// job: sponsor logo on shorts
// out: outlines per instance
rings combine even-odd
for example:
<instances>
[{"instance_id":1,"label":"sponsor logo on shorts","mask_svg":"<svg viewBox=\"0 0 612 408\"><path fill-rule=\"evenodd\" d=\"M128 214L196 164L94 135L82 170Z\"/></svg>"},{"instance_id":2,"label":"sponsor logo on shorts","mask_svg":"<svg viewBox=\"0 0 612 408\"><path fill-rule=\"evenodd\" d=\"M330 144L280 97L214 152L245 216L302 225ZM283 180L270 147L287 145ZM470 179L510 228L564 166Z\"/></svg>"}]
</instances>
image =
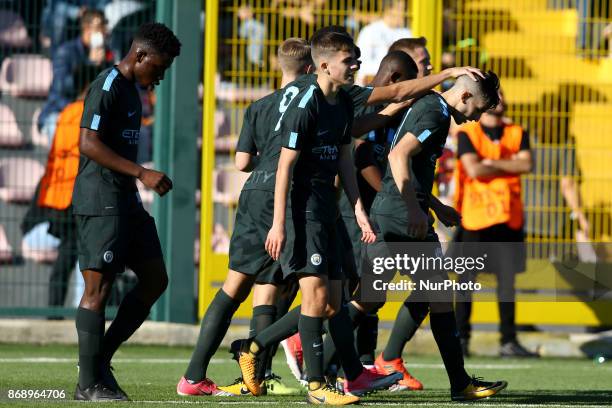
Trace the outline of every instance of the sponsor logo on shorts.
<instances>
[{"instance_id":1,"label":"sponsor logo on shorts","mask_svg":"<svg viewBox=\"0 0 612 408\"><path fill-rule=\"evenodd\" d=\"M315 266L319 266L322 262L322 258L320 254L316 253L312 255L310 259L311 263Z\"/></svg>"},{"instance_id":2,"label":"sponsor logo on shorts","mask_svg":"<svg viewBox=\"0 0 612 408\"><path fill-rule=\"evenodd\" d=\"M112 251L106 251L103 255L103 260L107 263L111 263L114 257L114 255Z\"/></svg>"}]
</instances>

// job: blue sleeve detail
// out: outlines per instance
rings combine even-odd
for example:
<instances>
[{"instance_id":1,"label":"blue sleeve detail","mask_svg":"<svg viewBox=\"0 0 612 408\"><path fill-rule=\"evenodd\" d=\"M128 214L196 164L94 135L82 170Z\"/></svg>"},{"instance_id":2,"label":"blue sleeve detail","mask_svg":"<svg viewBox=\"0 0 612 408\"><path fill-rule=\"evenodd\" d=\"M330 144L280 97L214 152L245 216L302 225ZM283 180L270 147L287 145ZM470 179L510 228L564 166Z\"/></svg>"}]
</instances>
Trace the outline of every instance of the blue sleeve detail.
<instances>
[{"instance_id":1,"label":"blue sleeve detail","mask_svg":"<svg viewBox=\"0 0 612 408\"><path fill-rule=\"evenodd\" d=\"M296 148L297 144L298 133L296 132L291 132L290 135L290 137L288 145L291 148Z\"/></svg>"},{"instance_id":2,"label":"blue sleeve detail","mask_svg":"<svg viewBox=\"0 0 612 408\"><path fill-rule=\"evenodd\" d=\"M429 130L427 129L422 132L421 133L417 138L420 141L418 142L424 143L424 141L433 133Z\"/></svg>"},{"instance_id":3,"label":"blue sleeve detail","mask_svg":"<svg viewBox=\"0 0 612 408\"><path fill-rule=\"evenodd\" d=\"M311 84L308 90L301 99L298 106L300 108L305 108L306 105L311 98L316 88L316 86Z\"/></svg>"},{"instance_id":4,"label":"blue sleeve detail","mask_svg":"<svg viewBox=\"0 0 612 408\"><path fill-rule=\"evenodd\" d=\"M95 114L94 113L92 121L90 126L92 130L98 130L101 117L99 115Z\"/></svg>"},{"instance_id":5,"label":"blue sleeve detail","mask_svg":"<svg viewBox=\"0 0 612 408\"><path fill-rule=\"evenodd\" d=\"M103 88L101 88L105 91L109 91L114 80L118 74L118 71L115 69L113 69L107 76L103 85Z\"/></svg>"},{"instance_id":6,"label":"blue sleeve detail","mask_svg":"<svg viewBox=\"0 0 612 408\"><path fill-rule=\"evenodd\" d=\"M443 99L440 98L439 101L441 106L442 112L442 114L446 117L448 117L449 116L448 107L446 103Z\"/></svg>"}]
</instances>

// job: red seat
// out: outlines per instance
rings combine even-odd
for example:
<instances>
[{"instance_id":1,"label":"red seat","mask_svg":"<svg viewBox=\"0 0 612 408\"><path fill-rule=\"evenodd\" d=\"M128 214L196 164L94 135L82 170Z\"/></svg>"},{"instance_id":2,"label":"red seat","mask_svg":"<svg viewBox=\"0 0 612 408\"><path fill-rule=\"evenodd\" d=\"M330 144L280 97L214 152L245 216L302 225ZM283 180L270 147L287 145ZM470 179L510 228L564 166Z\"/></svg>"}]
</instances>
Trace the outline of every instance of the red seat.
<instances>
[{"instance_id":1,"label":"red seat","mask_svg":"<svg viewBox=\"0 0 612 408\"><path fill-rule=\"evenodd\" d=\"M41 112L41 108L37 108L33 114L32 120L31 133L31 141L33 145L48 148L50 148L48 138L44 135L38 130L38 119Z\"/></svg>"},{"instance_id":2,"label":"red seat","mask_svg":"<svg viewBox=\"0 0 612 408\"><path fill-rule=\"evenodd\" d=\"M23 134L19 128L13 111L7 105L0 104L0 147L22 147L26 142Z\"/></svg>"},{"instance_id":3,"label":"red seat","mask_svg":"<svg viewBox=\"0 0 612 408\"><path fill-rule=\"evenodd\" d=\"M5 234L4 227L0 224L0 263L6 263L11 261L13 256L13 251L11 246Z\"/></svg>"},{"instance_id":4,"label":"red seat","mask_svg":"<svg viewBox=\"0 0 612 408\"><path fill-rule=\"evenodd\" d=\"M39 162L33 159L27 158L9 157L11 158L0 159L0 199L7 202L26 204L30 202L34 194L37 185L44 172L44 166Z\"/></svg>"},{"instance_id":5,"label":"red seat","mask_svg":"<svg viewBox=\"0 0 612 408\"><path fill-rule=\"evenodd\" d=\"M43 97L47 96L52 79L52 65L49 59L39 55L33 54L17 54L10 57L5 58L0 68L0 91L10 94L17 97Z\"/></svg>"},{"instance_id":6,"label":"red seat","mask_svg":"<svg viewBox=\"0 0 612 408\"><path fill-rule=\"evenodd\" d=\"M31 39L29 38L25 24L21 16L9 10L0 10L0 47L25 48L31 46Z\"/></svg>"}]
</instances>

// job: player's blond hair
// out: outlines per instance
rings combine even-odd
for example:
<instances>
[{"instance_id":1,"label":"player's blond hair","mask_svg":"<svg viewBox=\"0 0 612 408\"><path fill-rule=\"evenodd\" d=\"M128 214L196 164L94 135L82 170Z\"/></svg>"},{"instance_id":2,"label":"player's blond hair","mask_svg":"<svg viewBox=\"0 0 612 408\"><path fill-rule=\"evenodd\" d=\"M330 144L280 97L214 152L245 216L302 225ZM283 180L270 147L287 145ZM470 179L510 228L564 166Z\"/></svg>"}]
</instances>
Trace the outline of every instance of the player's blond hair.
<instances>
[{"instance_id":1,"label":"player's blond hair","mask_svg":"<svg viewBox=\"0 0 612 408\"><path fill-rule=\"evenodd\" d=\"M301 38L293 37L285 40L279 48L277 54L280 67L283 73L292 74L300 74L305 73L306 69L309 65L312 65L311 48L307 41Z\"/></svg>"}]
</instances>

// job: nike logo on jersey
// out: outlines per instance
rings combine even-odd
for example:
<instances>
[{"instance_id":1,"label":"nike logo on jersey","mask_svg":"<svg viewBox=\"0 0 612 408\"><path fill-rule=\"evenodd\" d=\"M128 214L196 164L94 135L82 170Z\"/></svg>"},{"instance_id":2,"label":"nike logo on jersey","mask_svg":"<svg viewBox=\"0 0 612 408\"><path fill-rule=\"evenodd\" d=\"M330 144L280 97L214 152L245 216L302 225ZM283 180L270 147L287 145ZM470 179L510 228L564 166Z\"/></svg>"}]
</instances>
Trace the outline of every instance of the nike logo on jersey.
<instances>
[{"instance_id":1,"label":"nike logo on jersey","mask_svg":"<svg viewBox=\"0 0 612 408\"><path fill-rule=\"evenodd\" d=\"M133 112L128 112L128 117L131 117L135 115L136 113L136 111L131 111Z\"/></svg>"},{"instance_id":2,"label":"nike logo on jersey","mask_svg":"<svg viewBox=\"0 0 612 408\"><path fill-rule=\"evenodd\" d=\"M329 130L322 130L317 132L317 136L322 136L330 132Z\"/></svg>"},{"instance_id":3,"label":"nike logo on jersey","mask_svg":"<svg viewBox=\"0 0 612 408\"><path fill-rule=\"evenodd\" d=\"M322 346L322 343L313 343L313 348L319 347Z\"/></svg>"},{"instance_id":4,"label":"nike logo on jersey","mask_svg":"<svg viewBox=\"0 0 612 408\"><path fill-rule=\"evenodd\" d=\"M268 180L274 176L275 176L275 172L269 172L271 173L265 172L264 175L264 183L268 181Z\"/></svg>"}]
</instances>

